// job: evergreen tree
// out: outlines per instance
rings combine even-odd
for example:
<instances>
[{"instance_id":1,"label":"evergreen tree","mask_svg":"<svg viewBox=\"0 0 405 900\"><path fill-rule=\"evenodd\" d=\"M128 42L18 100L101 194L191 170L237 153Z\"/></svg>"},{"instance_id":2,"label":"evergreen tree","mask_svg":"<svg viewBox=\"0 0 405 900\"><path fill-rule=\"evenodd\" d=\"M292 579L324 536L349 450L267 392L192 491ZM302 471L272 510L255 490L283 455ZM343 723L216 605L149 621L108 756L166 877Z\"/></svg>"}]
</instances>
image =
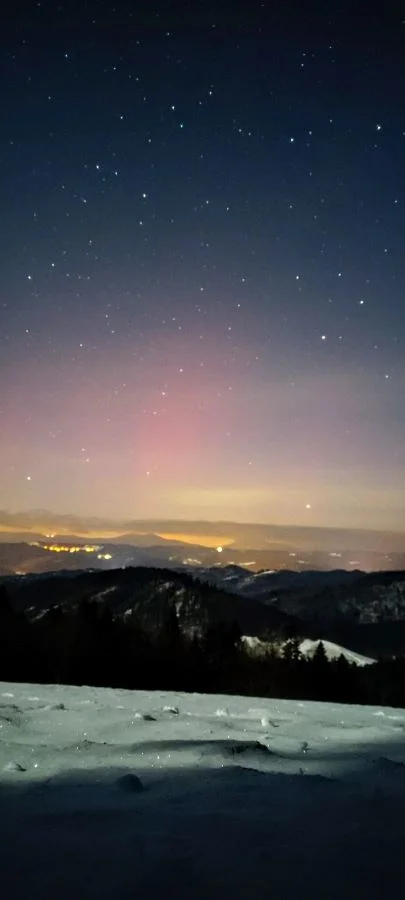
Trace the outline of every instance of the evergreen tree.
<instances>
[{"instance_id":1,"label":"evergreen tree","mask_svg":"<svg viewBox=\"0 0 405 900\"><path fill-rule=\"evenodd\" d=\"M291 663L295 663L299 662L301 658L300 643L299 638L295 636L288 639L284 645L283 652L283 657L286 662Z\"/></svg>"},{"instance_id":2,"label":"evergreen tree","mask_svg":"<svg viewBox=\"0 0 405 900\"><path fill-rule=\"evenodd\" d=\"M325 701L331 699L333 694L332 671L332 667L328 660L323 642L319 641L311 662L312 678L311 677L312 684L313 698Z\"/></svg>"},{"instance_id":3,"label":"evergreen tree","mask_svg":"<svg viewBox=\"0 0 405 900\"><path fill-rule=\"evenodd\" d=\"M182 644L182 635L180 627L178 615L174 603L172 603L169 608L168 615L161 631L161 641L166 647L174 652L178 651Z\"/></svg>"},{"instance_id":4,"label":"evergreen tree","mask_svg":"<svg viewBox=\"0 0 405 900\"><path fill-rule=\"evenodd\" d=\"M324 644L321 640L319 642L314 653L313 660L314 664L320 668L324 667L329 665Z\"/></svg>"}]
</instances>

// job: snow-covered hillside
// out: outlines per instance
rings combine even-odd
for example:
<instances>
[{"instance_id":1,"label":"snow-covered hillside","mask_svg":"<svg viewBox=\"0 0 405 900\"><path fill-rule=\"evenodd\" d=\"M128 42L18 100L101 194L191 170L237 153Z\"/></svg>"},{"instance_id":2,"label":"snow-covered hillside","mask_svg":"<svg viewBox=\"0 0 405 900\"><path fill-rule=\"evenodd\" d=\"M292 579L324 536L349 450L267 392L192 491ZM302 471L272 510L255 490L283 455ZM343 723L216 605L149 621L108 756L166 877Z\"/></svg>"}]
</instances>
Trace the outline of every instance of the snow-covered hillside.
<instances>
[{"instance_id":1,"label":"snow-covered hillside","mask_svg":"<svg viewBox=\"0 0 405 900\"><path fill-rule=\"evenodd\" d=\"M299 646L300 652L302 656L309 658L313 657L320 643L324 646L326 656L330 661L338 659L340 656L344 656L348 662L360 666L370 665L376 662L374 659L361 655L330 641L320 639L316 640L305 639Z\"/></svg>"},{"instance_id":2,"label":"snow-covered hillside","mask_svg":"<svg viewBox=\"0 0 405 900\"><path fill-rule=\"evenodd\" d=\"M299 644L299 649L301 656L310 659L314 656L318 646L322 641L328 660L336 660L342 655L349 663L361 666L373 664L376 660L354 652L335 643L322 639L313 640L309 639L305 639ZM253 636L242 636L242 642L244 647L252 656L263 657L273 649L273 645L270 643ZM280 645L280 650L282 649L282 645Z\"/></svg>"},{"instance_id":3,"label":"snow-covered hillside","mask_svg":"<svg viewBox=\"0 0 405 900\"><path fill-rule=\"evenodd\" d=\"M371 900L396 893L404 878L405 714L403 710L230 697L138 692L74 687L0 684L0 865L2 897L7 900L126 900L133 898L259 900L270 897L321 900Z\"/></svg>"}]
</instances>

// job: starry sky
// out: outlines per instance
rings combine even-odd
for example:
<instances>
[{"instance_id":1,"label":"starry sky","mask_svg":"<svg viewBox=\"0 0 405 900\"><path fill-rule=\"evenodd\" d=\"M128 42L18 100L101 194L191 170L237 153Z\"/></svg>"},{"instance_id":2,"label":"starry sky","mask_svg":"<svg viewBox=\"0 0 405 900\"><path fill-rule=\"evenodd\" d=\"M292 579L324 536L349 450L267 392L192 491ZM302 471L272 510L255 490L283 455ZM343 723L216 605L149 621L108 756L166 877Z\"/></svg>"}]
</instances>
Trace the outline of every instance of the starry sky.
<instances>
[{"instance_id":1,"label":"starry sky","mask_svg":"<svg viewBox=\"0 0 405 900\"><path fill-rule=\"evenodd\" d=\"M405 118L401 83L405 53L405 21L395 3L370 13L369 4L238 2L152 3L45 1L10 4L1 36L0 204L0 508L14 512L43 508L59 513L112 518L196 519L402 530L405 522Z\"/></svg>"}]
</instances>

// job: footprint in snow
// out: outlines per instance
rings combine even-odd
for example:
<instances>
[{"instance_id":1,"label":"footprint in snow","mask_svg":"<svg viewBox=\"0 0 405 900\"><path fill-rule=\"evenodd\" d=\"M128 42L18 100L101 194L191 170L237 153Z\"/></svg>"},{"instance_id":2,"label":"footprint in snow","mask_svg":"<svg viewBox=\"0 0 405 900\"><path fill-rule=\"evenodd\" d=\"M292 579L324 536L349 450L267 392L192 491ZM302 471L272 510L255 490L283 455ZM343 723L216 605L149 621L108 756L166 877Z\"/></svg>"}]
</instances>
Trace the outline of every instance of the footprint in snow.
<instances>
[{"instance_id":1,"label":"footprint in snow","mask_svg":"<svg viewBox=\"0 0 405 900\"><path fill-rule=\"evenodd\" d=\"M43 710L47 712L50 711L57 711L66 710L66 707L64 703L58 703L54 704L50 704L43 706Z\"/></svg>"},{"instance_id":2,"label":"footprint in snow","mask_svg":"<svg viewBox=\"0 0 405 900\"><path fill-rule=\"evenodd\" d=\"M143 713L137 712L134 714L134 718L141 719L144 721L152 722L156 721L156 717L149 713Z\"/></svg>"}]
</instances>

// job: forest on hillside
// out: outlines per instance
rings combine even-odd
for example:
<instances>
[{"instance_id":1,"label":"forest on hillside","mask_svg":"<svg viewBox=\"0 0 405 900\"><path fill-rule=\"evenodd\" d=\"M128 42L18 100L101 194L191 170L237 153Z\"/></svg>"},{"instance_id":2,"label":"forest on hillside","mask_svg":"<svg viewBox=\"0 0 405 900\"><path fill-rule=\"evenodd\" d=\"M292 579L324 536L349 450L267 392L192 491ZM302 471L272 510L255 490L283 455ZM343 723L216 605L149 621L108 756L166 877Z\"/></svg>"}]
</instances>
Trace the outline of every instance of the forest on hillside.
<instances>
[{"instance_id":1,"label":"forest on hillside","mask_svg":"<svg viewBox=\"0 0 405 900\"><path fill-rule=\"evenodd\" d=\"M174 604L169 609L166 619L159 628L146 629L132 612L122 617L114 616L106 604L83 600L77 606L66 609L56 605L35 619L14 608L5 588L0 587L0 680L39 683L54 683L134 689L218 693L395 706L405 706L405 658L381 660L372 665L361 667L348 663L344 656L329 662L321 642L312 659L303 658L300 653L298 636L292 636L281 645L277 638L264 656L254 657L243 645L237 621L210 625L201 634L187 635L181 629Z\"/></svg>"}]
</instances>

